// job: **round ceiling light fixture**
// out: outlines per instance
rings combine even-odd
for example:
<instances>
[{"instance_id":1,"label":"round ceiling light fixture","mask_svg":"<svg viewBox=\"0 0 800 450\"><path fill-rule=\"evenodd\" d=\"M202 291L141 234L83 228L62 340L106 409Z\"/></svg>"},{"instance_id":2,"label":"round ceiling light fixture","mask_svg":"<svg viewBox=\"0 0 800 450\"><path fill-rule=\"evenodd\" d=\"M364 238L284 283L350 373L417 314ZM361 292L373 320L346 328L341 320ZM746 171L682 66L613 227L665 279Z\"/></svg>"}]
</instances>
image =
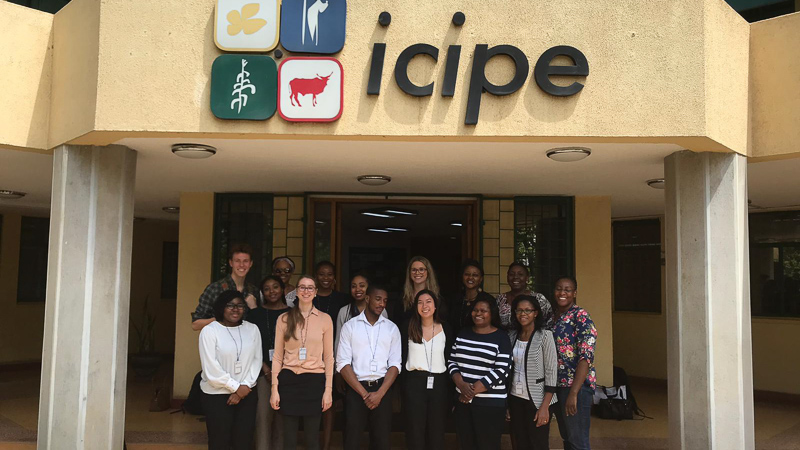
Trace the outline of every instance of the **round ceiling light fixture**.
<instances>
[{"instance_id":1,"label":"round ceiling light fixture","mask_svg":"<svg viewBox=\"0 0 800 450\"><path fill-rule=\"evenodd\" d=\"M652 188L661 190L665 189L665 179L663 178L655 178L657 179L653 179L647 180L646 184Z\"/></svg>"},{"instance_id":2,"label":"round ceiling light fixture","mask_svg":"<svg viewBox=\"0 0 800 450\"><path fill-rule=\"evenodd\" d=\"M27 194L24 192L9 190L0 190L0 199L9 199L7 200L18 199L23 197Z\"/></svg>"},{"instance_id":3,"label":"round ceiling light fixture","mask_svg":"<svg viewBox=\"0 0 800 450\"><path fill-rule=\"evenodd\" d=\"M171 148L174 155L189 159L203 159L208 158L216 154L216 148L208 145L187 143L173 144Z\"/></svg>"},{"instance_id":4,"label":"round ceiling light fixture","mask_svg":"<svg viewBox=\"0 0 800 450\"><path fill-rule=\"evenodd\" d=\"M591 149L583 147L563 147L561 148L554 148L547 151L546 156L551 159L558 162L573 162L582 160L591 155Z\"/></svg>"},{"instance_id":5,"label":"round ceiling light fixture","mask_svg":"<svg viewBox=\"0 0 800 450\"><path fill-rule=\"evenodd\" d=\"M169 213L171 213L176 214L180 212L180 207L176 206L167 206L162 208L162 211Z\"/></svg>"},{"instance_id":6,"label":"round ceiling light fixture","mask_svg":"<svg viewBox=\"0 0 800 450\"><path fill-rule=\"evenodd\" d=\"M357 177L358 181L363 184L369 186L381 186L388 183L393 179L389 176L383 175L361 175Z\"/></svg>"}]
</instances>

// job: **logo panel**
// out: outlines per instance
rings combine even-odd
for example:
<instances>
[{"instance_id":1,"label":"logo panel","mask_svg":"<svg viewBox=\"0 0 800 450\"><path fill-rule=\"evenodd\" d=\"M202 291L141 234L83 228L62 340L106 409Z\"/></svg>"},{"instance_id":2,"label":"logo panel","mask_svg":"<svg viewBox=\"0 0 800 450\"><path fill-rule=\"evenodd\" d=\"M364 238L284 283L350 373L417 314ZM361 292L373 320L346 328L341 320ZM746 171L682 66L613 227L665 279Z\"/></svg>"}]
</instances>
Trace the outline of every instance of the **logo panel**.
<instances>
[{"instance_id":1,"label":"logo panel","mask_svg":"<svg viewBox=\"0 0 800 450\"><path fill-rule=\"evenodd\" d=\"M215 15L215 42L218 48L227 51L240 51L263 52L272 50L277 46L279 35L279 0L217 0Z\"/></svg>"},{"instance_id":2,"label":"logo panel","mask_svg":"<svg viewBox=\"0 0 800 450\"><path fill-rule=\"evenodd\" d=\"M288 58L281 63L278 78L279 115L287 121L309 121L324 122L335 121L341 116L343 105L343 70L341 64L333 58L296 57L298 58Z\"/></svg>"},{"instance_id":3,"label":"logo panel","mask_svg":"<svg viewBox=\"0 0 800 450\"><path fill-rule=\"evenodd\" d=\"M345 43L347 0L285 0L282 4L280 38L282 46L287 50L293 52L331 54L341 51Z\"/></svg>"},{"instance_id":4,"label":"logo panel","mask_svg":"<svg viewBox=\"0 0 800 450\"><path fill-rule=\"evenodd\" d=\"M214 115L221 119L265 120L273 116L276 110L277 66L274 60L268 56L245 55L239 54L228 54L217 57L212 65L211 84L211 108Z\"/></svg>"}]
</instances>

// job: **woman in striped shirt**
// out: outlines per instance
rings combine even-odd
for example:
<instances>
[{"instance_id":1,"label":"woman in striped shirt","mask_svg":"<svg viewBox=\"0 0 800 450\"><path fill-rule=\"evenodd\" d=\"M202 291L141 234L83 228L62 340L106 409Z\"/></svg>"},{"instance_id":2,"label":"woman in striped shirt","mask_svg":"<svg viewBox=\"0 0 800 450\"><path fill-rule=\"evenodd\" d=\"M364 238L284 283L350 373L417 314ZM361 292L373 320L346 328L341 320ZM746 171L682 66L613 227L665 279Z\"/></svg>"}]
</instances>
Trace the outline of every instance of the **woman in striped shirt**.
<instances>
[{"instance_id":1,"label":"woman in striped shirt","mask_svg":"<svg viewBox=\"0 0 800 450\"><path fill-rule=\"evenodd\" d=\"M510 339L512 343L513 373L510 380L509 412L511 423L511 435L515 450L549 450L549 439L550 405L556 403L555 393L556 389L558 361L552 332L543 328L545 320L539 302L534 296L520 295L513 300L511 322L513 329L510 333Z\"/></svg>"},{"instance_id":2,"label":"woman in striped shirt","mask_svg":"<svg viewBox=\"0 0 800 450\"><path fill-rule=\"evenodd\" d=\"M477 299L473 305L472 314L473 327L463 329L456 338L448 363L448 370L455 384L459 397L455 407L455 420L461 450L495 450L499 448L504 422L507 393L506 380L511 367L511 346L507 334L501 327L498 307L496 303L485 299Z\"/></svg>"}]
</instances>

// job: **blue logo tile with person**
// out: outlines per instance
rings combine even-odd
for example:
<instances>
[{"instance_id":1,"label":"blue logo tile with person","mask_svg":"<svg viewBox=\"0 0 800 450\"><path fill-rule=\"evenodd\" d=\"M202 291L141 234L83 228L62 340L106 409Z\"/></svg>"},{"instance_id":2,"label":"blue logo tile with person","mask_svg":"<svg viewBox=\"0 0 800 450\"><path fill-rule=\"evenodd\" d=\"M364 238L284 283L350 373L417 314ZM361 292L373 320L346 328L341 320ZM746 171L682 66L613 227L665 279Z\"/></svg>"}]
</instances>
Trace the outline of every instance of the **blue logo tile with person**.
<instances>
[{"instance_id":1,"label":"blue logo tile with person","mask_svg":"<svg viewBox=\"0 0 800 450\"><path fill-rule=\"evenodd\" d=\"M283 47L290 52L326 54L338 53L344 46L346 30L346 17L347 7L346 0L283 0L281 7L280 41Z\"/></svg>"}]
</instances>

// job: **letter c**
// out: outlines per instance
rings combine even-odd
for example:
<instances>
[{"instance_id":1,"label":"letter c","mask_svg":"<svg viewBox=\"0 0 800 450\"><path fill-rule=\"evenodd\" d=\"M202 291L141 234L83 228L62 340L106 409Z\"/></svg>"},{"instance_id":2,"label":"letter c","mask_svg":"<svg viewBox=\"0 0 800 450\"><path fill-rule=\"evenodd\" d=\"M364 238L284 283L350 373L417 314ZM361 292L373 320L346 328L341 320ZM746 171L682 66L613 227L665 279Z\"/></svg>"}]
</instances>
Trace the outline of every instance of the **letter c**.
<instances>
[{"instance_id":1,"label":"letter c","mask_svg":"<svg viewBox=\"0 0 800 450\"><path fill-rule=\"evenodd\" d=\"M408 65L413 57L420 54L425 54L431 56L434 60L438 62L438 48L428 44L414 44L405 49L398 57L394 72L397 85L406 93L410 95L420 97L432 95L434 82L432 82L425 86L419 86L412 83L408 76Z\"/></svg>"}]
</instances>

